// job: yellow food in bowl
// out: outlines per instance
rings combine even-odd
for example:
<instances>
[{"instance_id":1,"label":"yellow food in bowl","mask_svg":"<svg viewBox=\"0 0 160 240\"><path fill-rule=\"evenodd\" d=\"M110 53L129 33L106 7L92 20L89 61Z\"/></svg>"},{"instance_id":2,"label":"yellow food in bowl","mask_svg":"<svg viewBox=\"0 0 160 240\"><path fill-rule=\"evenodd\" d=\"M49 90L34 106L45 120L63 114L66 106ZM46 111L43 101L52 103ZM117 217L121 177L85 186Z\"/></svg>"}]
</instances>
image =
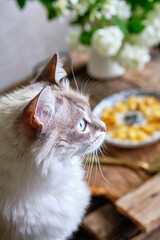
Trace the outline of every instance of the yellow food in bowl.
<instances>
[{"instance_id":1,"label":"yellow food in bowl","mask_svg":"<svg viewBox=\"0 0 160 240\"><path fill-rule=\"evenodd\" d=\"M104 108L101 115L101 119L105 122L107 127L110 134L113 139L118 139L122 141L126 140L135 141L145 141L148 137L153 136L155 132L160 131L160 101L154 97L150 96L138 97L134 96L130 96L125 102L118 102L114 107L110 108Z\"/></svg>"}]
</instances>

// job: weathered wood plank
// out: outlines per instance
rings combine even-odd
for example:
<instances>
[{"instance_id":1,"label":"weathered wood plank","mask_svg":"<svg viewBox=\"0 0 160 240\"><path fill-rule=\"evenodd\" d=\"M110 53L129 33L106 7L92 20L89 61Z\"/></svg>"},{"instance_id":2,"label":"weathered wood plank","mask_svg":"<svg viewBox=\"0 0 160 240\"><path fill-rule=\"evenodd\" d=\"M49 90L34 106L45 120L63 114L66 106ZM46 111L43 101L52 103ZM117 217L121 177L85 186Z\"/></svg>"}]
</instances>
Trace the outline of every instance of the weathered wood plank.
<instances>
[{"instance_id":1,"label":"weathered wood plank","mask_svg":"<svg viewBox=\"0 0 160 240\"><path fill-rule=\"evenodd\" d=\"M146 232L150 232L151 231L159 226L160 226L160 189L160 173L159 173L146 182L140 187L134 191L126 195L120 199L115 203L118 210L122 213L127 216L139 226L142 230Z\"/></svg>"},{"instance_id":2,"label":"weathered wood plank","mask_svg":"<svg viewBox=\"0 0 160 240\"><path fill-rule=\"evenodd\" d=\"M117 212L113 204L109 203L86 216L85 221L84 219L84 224L101 240L119 240L130 239L132 238L139 233L139 229L130 221L126 218Z\"/></svg>"},{"instance_id":3,"label":"weathered wood plank","mask_svg":"<svg viewBox=\"0 0 160 240\"><path fill-rule=\"evenodd\" d=\"M150 233L149 234L143 233L139 234L135 237L130 240L159 240L160 238L160 228L158 228L156 229Z\"/></svg>"},{"instance_id":4,"label":"weathered wood plank","mask_svg":"<svg viewBox=\"0 0 160 240\"><path fill-rule=\"evenodd\" d=\"M79 231L74 234L68 239L66 240L101 240L93 231L84 224L82 224L79 229Z\"/></svg>"}]
</instances>

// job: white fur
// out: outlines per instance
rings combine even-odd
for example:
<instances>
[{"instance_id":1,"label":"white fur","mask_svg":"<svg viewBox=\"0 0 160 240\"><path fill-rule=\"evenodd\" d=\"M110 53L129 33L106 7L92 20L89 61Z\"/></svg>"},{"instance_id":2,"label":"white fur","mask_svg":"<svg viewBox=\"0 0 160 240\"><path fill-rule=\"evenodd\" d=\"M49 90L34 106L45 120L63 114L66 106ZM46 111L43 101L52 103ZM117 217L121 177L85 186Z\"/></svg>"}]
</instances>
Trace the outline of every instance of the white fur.
<instances>
[{"instance_id":1,"label":"white fur","mask_svg":"<svg viewBox=\"0 0 160 240\"><path fill-rule=\"evenodd\" d=\"M21 114L23 107L41 91L43 87L43 83L37 83L36 86L32 85L8 95L0 98L0 186L0 240L65 240L72 232L76 230L83 217L90 198L90 194L87 186L84 180L84 173L81 166L81 161L79 157L75 157L71 159L59 159L55 156L49 154L50 142L49 142L41 148L33 147L28 151L30 143L26 141L25 136L23 138L17 128L13 128L13 124L16 120L16 117ZM26 143L24 147L24 142Z\"/></svg>"}]
</instances>

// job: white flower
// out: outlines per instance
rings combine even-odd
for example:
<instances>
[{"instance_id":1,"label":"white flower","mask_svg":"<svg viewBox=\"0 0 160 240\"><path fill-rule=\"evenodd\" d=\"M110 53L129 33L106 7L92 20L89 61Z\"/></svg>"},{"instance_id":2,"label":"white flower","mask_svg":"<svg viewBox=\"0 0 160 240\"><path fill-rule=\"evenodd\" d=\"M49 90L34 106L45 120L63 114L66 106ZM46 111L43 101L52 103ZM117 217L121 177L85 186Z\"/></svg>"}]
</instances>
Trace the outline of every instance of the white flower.
<instances>
[{"instance_id":1,"label":"white flower","mask_svg":"<svg viewBox=\"0 0 160 240\"><path fill-rule=\"evenodd\" d=\"M69 32L66 39L68 45L70 49L75 50L84 51L88 51L89 47L86 46L80 43L80 39L81 29L77 27L78 28L72 28Z\"/></svg>"},{"instance_id":2,"label":"white flower","mask_svg":"<svg viewBox=\"0 0 160 240\"><path fill-rule=\"evenodd\" d=\"M151 47L159 44L160 42L160 3L156 3L154 6L154 9L147 14L147 18L145 23L146 25L146 26L143 31L139 34L134 34L136 35L131 36L131 40L133 43L141 45L147 47Z\"/></svg>"},{"instance_id":3,"label":"white flower","mask_svg":"<svg viewBox=\"0 0 160 240\"><path fill-rule=\"evenodd\" d=\"M139 41L142 44L148 47L151 47L157 45L160 41L160 19L157 18L156 20L156 17L152 23L152 25L146 27L142 33L141 33Z\"/></svg>"},{"instance_id":4,"label":"white flower","mask_svg":"<svg viewBox=\"0 0 160 240\"><path fill-rule=\"evenodd\" d=\"M63 10L67 7L68 1L66 0L59 0L55 2L54 5L56 7L62 10Z\"/></svg>"},{"instance_id":5,"label":"white flower","mask_svg":"<svg viewBox=\"0 0 160 240\"><path fill-rule=\"evenodd\" d=\"M70 0L70 3L73 4L78 4L78 0Z\"/></svg>"},{"instance_id":6,"label":"white flower","mask_svg":"<svg viewBox=\"0 0 160 240\"><path fill-rule=\"evenodd\" d=\"M110 19L113 17L111 16L116 16L121 19L127 19L131 16L131 12L130 5L128 4L123 0L109 0L103 7L103 12L106 17L106 19Z\"/></svg>"},{"instance_id":7,"label":"white flower","mask_svg":"<svg viewBox=\"0 0 160 240\"><path fill-rule=\"evenodd\" d=\"M89 18L90 22L96 23L94 22L98 21L101 21L102 17L102 12L99 11L95 9L90 13Z\"/></svg>"},{"instance_id":8,"label":"white flower","mask_svg":"<svg viewBox=\"0 0 160 240\"><path fill-rule=\"evenodd\" d=\"M54 3L53 4L54 7L59 9L63 15L67 15L68 13L68 8L67 10L68 5L68 1L66 0L59 0Z\"/></svg>"},{"instance_id":9,"label":"white flower","mask_svg":"<svg viewBox=\"0 0 160 240\"><path fill-rule=\"evenodd\" d=\"M113 2L110 2L104 5L102 10L106 18L107 20L108 18L108 20L112 18L112 16L115 16L116 14L116 10L114 4L111 3Z\"/></svg>"},{"instance_id":10,"label":"white flower","mask_svg":"<svg viewBox=\"0 0 160 240\"><path fill-rule=\"evenodd\" d=\"M92 38L92 47L96 52L102 56L106 56L110 57L111 56L115 56L119 50L121 46L124 36L120 29L116 26L110 26L102 29L98 29L94 34Z\"/></svg>"},{"instance_id":11,"label":"white flower","mask_svg":"<svg viewBox=\"0 0 160 240\"><path fill-rule=\"evenodd\" d=\"M116 57L116 59L120 64L122 66L126 69L142 69L146 63L150 60L150 57L148 49L141 47L143 46L132 45L125 43L123 47L120 51Z\"/></svg>"},{"instance_id":12,"label":"white flower","mask_svg":"<svg viewBox=\"0 0 160 240\"><path fill-rule=\"evenodd\" d=\"M80 1L80 2L77 0L70 0L71 6L72 4L72 9L79 14L82 15L86 12L88 8L88 4L87 1L83 0Z\"/></svg>"}]
</instances>

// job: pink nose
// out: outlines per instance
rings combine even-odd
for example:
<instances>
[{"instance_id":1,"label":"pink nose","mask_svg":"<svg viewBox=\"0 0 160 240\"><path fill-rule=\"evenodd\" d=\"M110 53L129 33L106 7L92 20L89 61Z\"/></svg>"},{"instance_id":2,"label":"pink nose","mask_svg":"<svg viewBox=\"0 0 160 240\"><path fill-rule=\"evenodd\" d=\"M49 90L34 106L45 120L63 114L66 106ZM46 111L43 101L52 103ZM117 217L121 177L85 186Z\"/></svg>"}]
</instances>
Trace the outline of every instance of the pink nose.
<instances>
[{"instance_id":1,"label":"pink nose","mask_svg":"<svg viewBox=\"0 0 160 240\"><path fill-rule=\"evenodd\" d=\"M103 126L103 130L101 131L106 132L107 128L106 124L103 122L102 121Z\"/></svg>"}]
</instances>

